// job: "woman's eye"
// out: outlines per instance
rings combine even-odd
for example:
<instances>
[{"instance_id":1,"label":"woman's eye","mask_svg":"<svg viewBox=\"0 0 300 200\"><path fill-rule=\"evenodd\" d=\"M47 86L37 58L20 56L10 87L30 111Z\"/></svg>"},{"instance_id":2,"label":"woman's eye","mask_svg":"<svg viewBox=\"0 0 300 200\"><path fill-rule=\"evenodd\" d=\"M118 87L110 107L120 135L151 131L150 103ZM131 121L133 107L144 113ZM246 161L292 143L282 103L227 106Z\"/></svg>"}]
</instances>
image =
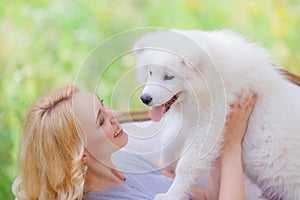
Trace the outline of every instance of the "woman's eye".
<instances>
[{"instance_id":1,"label":"woman's eye","mask_svg":"<svg viewBox=\"0 0 300 200\"><path fill-rule=\"evenodd\" d=\"M104 116L101 116L99 122L99 126L102 126L104 124L105 120Z\"/></svg>"},{"instance_id":2,"label":"woman's eye","mask_svg":"<svg viewBox=\"0 0 300 200\"><path fill-rule=\"evenodd\" d=\"M164 80L171 80L175 77L172 75L171 75L166 74L164 77Z\"/></svg>"}]
</instances>

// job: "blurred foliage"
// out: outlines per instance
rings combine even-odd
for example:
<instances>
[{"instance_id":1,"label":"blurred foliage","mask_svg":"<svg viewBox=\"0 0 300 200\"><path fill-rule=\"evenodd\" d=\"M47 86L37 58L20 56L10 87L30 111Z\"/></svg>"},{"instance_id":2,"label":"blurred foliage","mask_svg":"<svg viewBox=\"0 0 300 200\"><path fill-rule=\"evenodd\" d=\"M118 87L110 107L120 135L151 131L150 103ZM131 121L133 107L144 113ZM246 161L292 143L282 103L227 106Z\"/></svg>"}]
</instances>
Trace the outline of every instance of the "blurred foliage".
<instances>
[{"instance_id":1,"label":"blurred foliage","mask_svg":"<svg viewBox=\"0 0 300 200\"><path fill-rule=\"evenodd\" d=\"M300 74L300 2L296 0L255 0L251 1L241 0L230 0L226 1L212 0L154 0L150 1L142 0L132 0L116 1L104 0L98 1L94 0L30 0L26 1L16 0L0 0L0 151L0 199L13 199L11 191L11 184L17 173L17 164L16 160L19 139L27 106L39 96L59 87L72 83L80 66L87 57L90 51L100 42L119 32L138 27L159 27L185 29L204 29L208 30L221 29L233 29L245 35L251 40L256 41L263 46L268 48L275 63L286 68L292 72ZM109 76L104 84L103 98L108 99L109 91L113 88L113 81ZM118 62L121 67L126 68L126 59Z\"/></svg>"}]
</instances>

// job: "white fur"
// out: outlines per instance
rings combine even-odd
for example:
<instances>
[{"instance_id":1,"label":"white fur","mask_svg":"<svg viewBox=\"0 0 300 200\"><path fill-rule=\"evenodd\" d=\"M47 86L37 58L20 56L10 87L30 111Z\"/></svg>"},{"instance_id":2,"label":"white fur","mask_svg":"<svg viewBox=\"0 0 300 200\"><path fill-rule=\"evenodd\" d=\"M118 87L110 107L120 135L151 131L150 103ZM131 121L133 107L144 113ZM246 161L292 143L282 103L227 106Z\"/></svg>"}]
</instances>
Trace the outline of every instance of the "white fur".
<instances>
[{"instance_id":1,"label":"white fur","mask_svg":"<svg viewBox=\"0 0 300 200\"><path fill-rule=\"evenodd\" d=\"M219 156L223 139L222 135L225 117L230 111L229 105L235 101L237 93L244 92L255 92L257 96L256 106L250 118L243 145L243 161L245 173L254 184L262 190L256 194L263 193L268 200L272 197L293 200L300 198L300 89L286 80L270 62L266 51L255 44L249 42L239 35L230 31L220 31L208 32L195 30L189 31L167 30L161 30L145 35L137 41L134 48L137 52L137 66L143 66L138 69L140 79L146 83L143 93L151 95L153 99L150 106L155 106L163 104L179 91L183 91L183 95L173 104L171 108L164 116L168 124L165 129L164 144L173 141L163 153L161 164L168 164L179 159L176 169L176 179L167 193L157 195L155 199L187 199L196 178L201 173L209 166L211 161ZM170 81L162 79L167 74L171 74L176 77ZM260 194L252 199L264 199Z\"/></svg>"}]
</instances>

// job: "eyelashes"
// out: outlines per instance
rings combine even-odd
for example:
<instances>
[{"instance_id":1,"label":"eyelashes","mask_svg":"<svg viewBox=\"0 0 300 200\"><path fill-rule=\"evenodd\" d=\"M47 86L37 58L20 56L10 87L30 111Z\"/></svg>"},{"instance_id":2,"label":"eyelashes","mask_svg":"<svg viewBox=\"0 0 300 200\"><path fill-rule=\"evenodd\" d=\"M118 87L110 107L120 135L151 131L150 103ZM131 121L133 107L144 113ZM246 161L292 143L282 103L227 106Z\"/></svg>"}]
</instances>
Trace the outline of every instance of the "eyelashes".
<instances>
[{"instance_id":1,"label":"eyelashes","mask_svg":"<svg viewBox=\"0 0 300 200\"><path fill-rule=\"evenodd\" d=\"M99 125L100 126L102 126L104 124L105 120L104 116L100 116ZM104 100L102 99L100 99L100 103L101 103L103 107L104 103L103 105Z\"/></svg>"},{"instance_id":2,"label":"eyelashes","mask_svg":"<svg viewBox=\"0 0 300 200\"><path fill-rule=\"evenodd\" d=\"M101 126L103 125L105 121L103 113L101 116L101 109L99 109L97 117L97 123L100 127ZM103 102L104 100L99 98L97 95L99 101L102 106L104 106Z\"/></svg>"},{"instance_id":3,"label":"eyelashes","mask_svg":"<svg viewBox=\"0 0 300 200\"><path fill-rule=\"evenodd\" d=\"M104 116L100 116L99 125L100 126L102 126L104 124L105 120Z\"/></svg>"}]
</instances>

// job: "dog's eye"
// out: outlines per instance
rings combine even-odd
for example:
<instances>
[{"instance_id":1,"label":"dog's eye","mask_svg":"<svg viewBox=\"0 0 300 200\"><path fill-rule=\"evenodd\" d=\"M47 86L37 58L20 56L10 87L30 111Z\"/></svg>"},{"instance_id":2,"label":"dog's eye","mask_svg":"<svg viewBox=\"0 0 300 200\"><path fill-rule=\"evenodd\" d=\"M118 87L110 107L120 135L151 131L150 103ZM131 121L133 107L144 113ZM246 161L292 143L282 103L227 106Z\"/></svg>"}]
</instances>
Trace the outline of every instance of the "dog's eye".
<instances>
[{"instance_id":1,"label":"dog's eye","mask_svg":"<svg viewBox=\"0 0 300 200\"><path fill-rule=\"evenodd\" d=\"M175 77L172 75L171 75L166 74L164 77L164 80L171 80Z\"/></svg>"},{"instance_id":2,"label":"dog's eye","mask_svg":"<svg viewBox=\"0 0 300 200\"><path fill-rule=\"evenodd\" d=\"M152 71L149 71L150 77L152 75Z\"/></svg>"}]
</instances>

